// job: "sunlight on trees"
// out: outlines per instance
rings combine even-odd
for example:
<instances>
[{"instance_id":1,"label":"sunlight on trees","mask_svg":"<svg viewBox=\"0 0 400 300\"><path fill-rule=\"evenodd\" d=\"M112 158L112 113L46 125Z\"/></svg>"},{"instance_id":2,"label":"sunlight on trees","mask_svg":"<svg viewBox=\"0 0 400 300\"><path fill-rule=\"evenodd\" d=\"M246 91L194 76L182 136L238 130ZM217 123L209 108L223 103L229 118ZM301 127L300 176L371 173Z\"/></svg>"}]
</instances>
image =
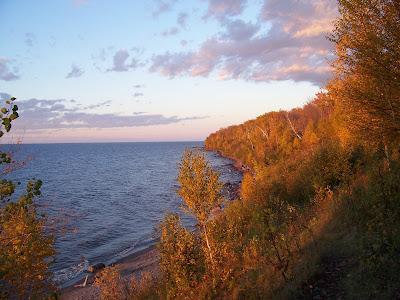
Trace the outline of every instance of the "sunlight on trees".
<instances>
[{"instance_id":1,"label":"sunlight on trees","mask_svg":"<svg viewBox=\"0 0 400 300\"><path fill-rule=\"evenodd\" d=\"M178 193L182 198L184 203L184 210L193 215L199 223L206 242L207 250L211 265L212 266L214 262L213 257L213 249L212 249L207 226L207 223L211 215L212 210L220 206L223 202L222 191L223 186L219 179L218 173L213 170L206 160L203 154L198 153L191 151L186 151L183 156L179 170L178 182L181 184Z\"/></svg>"},{"instance_id":2,"label":"sunlight on trees","mask_svg":"<svg viewBox=\"0 0 400 300\"><path fill-rule=\"evenodd\" d=\"M399 26L400 18L398 1L376 0L369 1L363 0L339 0L339 6L340 16L336 22L336 26L331 38L336 44L335 79L327 86L346 116L347 123L354 132L360 134L370 142L390 144L395 141L399 142L400 130L400 41Z\"/></svg>"},{"instance_id":3,"label":"sunlight on trees","mask_svg":"<svg viewBox=\"0 0 400 300\"><path fill-rule=\"evenodd\" d=\"M201 242L196 234L188 231L181 224L178 216L170 214L166 216L160 227L161 232L159 248L160 252L160 268L168 293L168 297L172 299L176 297L183 297L193 288L198 284L205 272L205 265Z\"/></svg>"}]
</instances>

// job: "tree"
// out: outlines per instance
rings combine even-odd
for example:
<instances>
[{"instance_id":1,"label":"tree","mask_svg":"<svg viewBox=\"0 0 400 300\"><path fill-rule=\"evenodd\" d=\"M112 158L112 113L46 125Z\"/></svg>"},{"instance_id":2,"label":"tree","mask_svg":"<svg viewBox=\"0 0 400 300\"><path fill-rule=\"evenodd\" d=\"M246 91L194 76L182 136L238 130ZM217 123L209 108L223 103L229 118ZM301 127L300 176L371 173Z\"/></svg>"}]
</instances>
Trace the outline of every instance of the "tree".
<instances>
[{"instance_id":1,"label":"tree","mask_svg":"<svg viewBox=\"0 0 400 300\"><path fill-rule=\"evenodd\" d=\"M42 183L40 180L32 180L27 183L26 192L17 199L13 199L16 184L12 180L0 179L0 186L0 297L11 298L41 298L54 288L51 283L51 274L49 268L49 258L56 254L53 247L54 237L46 231L46 218L38 214L34 199L40 195L40 190ZM0 138L6 132L10 131L12 122L18 117L18 107L14 104L15 98L6 100L6 106L0 109L2 121L0 128ZM15 163L10 153L0 152L0 164L3 168L3 175L10 172L9 166Z\"/></svg>"},{"instance_id":2,"label":"tree","mask_svg":"<svg viewBox=\"0 0 400 300\"><path fill-rule=\"evenodd\" d=\"M195 287L199 282L204 272L204 259L200 241L196 235L183 227L178 216L174 214L168 214L165 218L160 227L161 234L159 246L160 256L160 267L167 290L168 297L173 298L182 298L190 289Z\"/></svg>"},{"instance_id":3,"label":"tree","mask_svg":"<svg viewBox=\"0 0 400 300\"><path fill-rule=\"evenodd\" d=\"M213 253L208 232L207 223L210 219L212 210L221 205L223 201L222 190L222 183L220 182L218 173L213 170L206 160L203 154L191 151L185 151L180 165L180 169L178 179L180 186L178 193L182 198L185 204L184 209L196 218L201 228L206 244L208 255L213 266Z\"/></svg>"},{"instance_id":4,"label":"tree","mask_svg":"<svg viewBox=\"0 0 400 300\"><path fill-rule=\"evenodd\" d=\"M327 87L341 107L342 111L347 117L347 123L353 131L372 142L388 144L399 139L400 135L400 3L396 0L338 0L340 16L337 21L331 40L336 43L336 54L337 58L333 65L335 70L335 78Z\"/></svg>"}]
</instances>

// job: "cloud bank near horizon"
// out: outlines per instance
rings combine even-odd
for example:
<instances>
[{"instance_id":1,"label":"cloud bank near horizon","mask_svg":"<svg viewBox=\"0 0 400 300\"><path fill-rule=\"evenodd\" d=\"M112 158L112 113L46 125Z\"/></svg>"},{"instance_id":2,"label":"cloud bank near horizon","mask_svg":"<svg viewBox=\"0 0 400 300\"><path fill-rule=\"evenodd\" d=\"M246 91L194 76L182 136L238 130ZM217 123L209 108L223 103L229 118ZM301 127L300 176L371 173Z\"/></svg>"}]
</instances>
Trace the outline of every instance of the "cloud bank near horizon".
<instances>
[{"instance_id":1,"label":"cloud bank near horizon","mask_svg":"<svg viewBox=\"0 0 400 300\"><path fill-rule=\"evenodd\" d=\"M144 112L134 112L125 115L113 113L99 113L93 112L93 110L105 107L111 106L111 101L104 101L96 104L85 106L78 103L74 100L58 99L37 99L34 98L26 100L18 100L20 118L13 124L16 129L32 130L55 129L80 128L107 128L130 127L137 127L172 124L184 121L204 119L206 116L178 117L180 116L165 116L161 114L151 114ZM11 95L4 93L0 93L0 100L9 99Z\"/></svg>"}]
</instances>

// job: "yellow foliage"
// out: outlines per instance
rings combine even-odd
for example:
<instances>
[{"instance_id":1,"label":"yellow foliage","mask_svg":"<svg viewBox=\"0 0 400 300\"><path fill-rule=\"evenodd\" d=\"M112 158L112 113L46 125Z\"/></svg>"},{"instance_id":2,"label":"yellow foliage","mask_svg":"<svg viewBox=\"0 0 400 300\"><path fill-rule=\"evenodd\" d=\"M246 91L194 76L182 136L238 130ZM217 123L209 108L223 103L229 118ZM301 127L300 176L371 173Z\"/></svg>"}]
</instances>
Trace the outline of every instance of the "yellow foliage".
<instances>
[{"instance_id":1,"label":"yellow foliage","mask_svg":"<svg viewBox=\"0 0 400 300\"><path fill-rule=\"evenodd\" d=\"M38 218L33 207L24 207L14 206L11 210L1 212L0 219L0 270L1 280L5 281L9 287L9 295L16 293L19 297L23 298L28 296L33 297L39 297L47 294L53 288L49 279L50 275L49 264L47 258L52 256L56 253L53 248L53 237L45 234L45 221Z\"/></svg>"},{"instance_id":2,"label":"yellow foliage","mask_svg":"<svg viewBox=\"0 0 400 300\"><path fill-rule=\"evenodd\" d=\"M100 291L100 296L102 300L109 300L126 299L127 293L126 287L124 282L117 267L107 267L102 270L98 277L96 279L94 284Z\"/></svg>"},{"instance_id":3,"label":"yellow foliage","mask_svg":"<svg viewBox=\"0 0 400 300\"><path fill-rule=\"evenodd\" d=\"M243 176L241 184L241 197L244 201L248 201L251 200L254 192L254 180L253 176L249 173L245 173Z\"/></svg>"},{"instance_id":4,"label":"yellow foliage","mask_svg":"<svg viewBox=\"0 0 400 300\"><path fill-rule=\"evenodd\" d=\"M205 224L210 216L211 211L222 203L223 199L221 192L222 188L222 183L220 182L218 173L213 170L206 160L203 154L186 150L180 164L178 179L180 186L178 193L182 198L185 204L184 208L198 220L200 224Z\"/></svg>"},{"instance_id":5,"label":"yellow foliage","mask_svg":"<svg viewBox=\"0 0 400 300\"><path fill-rule=\"evenodd\" d=\"M204 259L203 257L201 243L195 235L184 228L180 223L178 215L167 215L161 225L160 228L161 233L159 246L160 256L160 267L167 289L167 294L169 298L181 297L198 284L204 272Z\"/></svg>"}]
</instances>

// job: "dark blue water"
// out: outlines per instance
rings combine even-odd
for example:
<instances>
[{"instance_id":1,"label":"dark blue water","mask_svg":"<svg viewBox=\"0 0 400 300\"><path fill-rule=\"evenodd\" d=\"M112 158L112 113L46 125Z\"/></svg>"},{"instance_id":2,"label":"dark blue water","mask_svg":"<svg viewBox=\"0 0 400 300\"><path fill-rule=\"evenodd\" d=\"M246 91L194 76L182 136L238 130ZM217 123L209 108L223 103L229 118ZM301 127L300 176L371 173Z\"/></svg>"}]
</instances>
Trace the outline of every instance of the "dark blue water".
<instances>
[{"instance_id":1,"label":"dark blue water","mask_svg":"<svg viewBox=\"0 0 400 300\"><path fill-rule=\"evenodd\" d=\"M16 157L20 159L28 156L32 158L25 167L12 173L12 178L25 183L28 179L33 177L43 180L42 196L39 202L47 213L58 218L60 225L67 221L69 230L58 237L56 241L57 253L54 268L56 280L61 284L73 279L85 270L89 264L101 262L110 263L144 248L154 243L154 229L167 212L180 212L181 199L175 194L178 187L176 179L178 164L185 148L201 147L203 143L189 142L178 142L176 143L118 143L96 144L60 144L18 145L12 146ZM232 166L230 161L211 152L206 152L207 157L213 167L220 172L222 181L233 183L240 181L241 175ZM185 226L193 226L194 222L191 218L181 213Z\"/></svg>"}]
</instances>

